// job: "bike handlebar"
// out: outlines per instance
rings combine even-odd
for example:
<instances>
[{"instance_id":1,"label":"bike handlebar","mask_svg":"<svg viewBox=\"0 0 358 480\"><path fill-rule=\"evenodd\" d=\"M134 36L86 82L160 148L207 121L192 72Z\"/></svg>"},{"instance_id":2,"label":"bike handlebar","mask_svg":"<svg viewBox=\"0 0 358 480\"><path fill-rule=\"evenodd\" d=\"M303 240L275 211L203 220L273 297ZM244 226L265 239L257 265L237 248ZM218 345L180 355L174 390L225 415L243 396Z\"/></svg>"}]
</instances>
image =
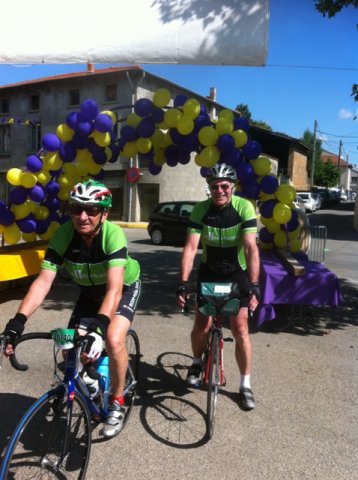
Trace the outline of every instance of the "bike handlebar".
<instances>
[{"instance_id":1,"label":"bike handlebar","mask_svg":"<svg viewBox=\"0 0 358 480\"><path fill-rule=\"evenodd\" d=\"M23 342L28 340L39 339L51 339L51 335L50 332L30 332L32 333L27 333L22 335L18 340L15 347L14 352L9 358L11 364L14 369L21 371L27 371L29 367L25 364L21 364L17 359L16 354L16 349L19 344Z\"/></svg>"}]
</instances>

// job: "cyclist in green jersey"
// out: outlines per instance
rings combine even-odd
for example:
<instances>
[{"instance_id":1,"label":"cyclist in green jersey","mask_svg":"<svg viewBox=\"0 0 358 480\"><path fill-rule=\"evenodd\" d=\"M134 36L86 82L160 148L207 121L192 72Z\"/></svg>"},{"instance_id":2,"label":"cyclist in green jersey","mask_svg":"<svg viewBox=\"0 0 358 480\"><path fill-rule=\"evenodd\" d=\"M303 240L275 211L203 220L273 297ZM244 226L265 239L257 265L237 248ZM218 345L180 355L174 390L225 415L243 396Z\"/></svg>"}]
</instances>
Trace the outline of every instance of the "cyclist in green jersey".
<instances>
[{"instance_id":1,"label":"cyclist in green jersey","mask_svg":"<svg viewBox=\"0 0 358 480\"><path fill-rule=\"evenodd\" d=\"M100 182L90 180L74 186L69 196L70 214L71 219L60 227L50 240L40 272L22 301L16 314L6 325L4 333L11 337L11 344L7 346L6 355L11 355L17 339L23 332L25 323L30 315L41 305L48 293L60 267L64 266L79 287L80 293L69 322L69 328L76 328L87 337L87 346L83 355L83 363L96 360L101 353L105 339L110 365L110 370L113 393L110 401L109 414L102 432L105 437L111 437L117 434L123 425L124 407L123 391L128 362L125 339L128 330L131 324L141 291L140 268L137 261L128 256L127 243L123 230L118 226L108 221L108 214L113 202L111 192Z\"/></svg>"},{"instance_id":2,"label":"cyclist in green jersey","mask_svg":"<svg viewBox=\"0 0 358 480\"><path fill-rule=\"evenodd\" d=\"M181 261L181 276L177 291L177 300L180 308L184 309L188 287L188 283L200 241L203 249L198 273L198 287L201 282L230 282L238 284L240 291L240 309L237 315L230 317L230 323L235 342L235 355L240 370L239 403L244 410L251 410L256 406L251 387L252 348L248 324L249 310L254 312L260 299L259 278L259 254L256 240L257 226L255 210L251 202L243 198L234 195L236 172L232 167L225 164L218 164L209 170L207 180L212 198L198 203L193 209ZM191 334L191 339L193 354L193 363L188 372L187 380L190 385L199 384L202 367L202 355L206 346L211 318L199 313L198 306L202 304L198 294L194 324Z\"/></svg>"}]
</instances>

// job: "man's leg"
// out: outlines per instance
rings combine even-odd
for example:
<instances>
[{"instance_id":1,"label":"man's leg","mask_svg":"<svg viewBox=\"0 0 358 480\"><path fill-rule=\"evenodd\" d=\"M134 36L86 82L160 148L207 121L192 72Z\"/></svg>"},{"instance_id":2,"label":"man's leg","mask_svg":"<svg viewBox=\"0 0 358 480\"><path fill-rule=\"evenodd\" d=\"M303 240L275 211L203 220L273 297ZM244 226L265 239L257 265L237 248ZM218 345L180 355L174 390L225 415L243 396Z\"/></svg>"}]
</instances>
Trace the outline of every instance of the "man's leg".
<instances>
[{"instance_id":1,"label":"man's leg","mask_svg":"<svg viewBox=\"0 0 358 480\"><path fill-rule=\"evenodd\" d=\"M191 343L193 355L193 365L189 368L187 378L188 383L192 386L196 386L200 382L200 378L202 369L202 356L208 341L208 334L210 329L211 323L211 317L205 316L200 313L196 306L195 318L193 328L191 332Z\"/></svg>"}]
</instances>

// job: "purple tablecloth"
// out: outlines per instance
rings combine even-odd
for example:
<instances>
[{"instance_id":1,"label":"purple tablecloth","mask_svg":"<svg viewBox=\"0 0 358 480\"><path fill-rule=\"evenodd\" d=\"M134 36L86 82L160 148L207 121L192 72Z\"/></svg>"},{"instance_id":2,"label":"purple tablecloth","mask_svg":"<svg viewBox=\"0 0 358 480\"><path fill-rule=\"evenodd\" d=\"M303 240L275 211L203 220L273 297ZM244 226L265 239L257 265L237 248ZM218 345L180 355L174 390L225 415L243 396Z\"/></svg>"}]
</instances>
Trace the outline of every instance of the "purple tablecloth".
<instances>
[{"instance_id":1,"label":"purple tablecloth","mask_svg":"<svg viewBox=\"0 0 358 480\"><path fill-rule=\"evenodd\" d=\"M324 305L337 306L341 304L342 298L338 279L335 274L328 269L322 264L318 262L309 261L305 256L297 257L300 264L305 267L305 275L301 276L295 276L286 269L275 254L271 252L264 251L260 253L261 260L260 283L262 297L260 303L257 316L257 322L259 326L265 321L274 319L275 315L274 304L303 305Z\"/></svg>"}]
</instances>

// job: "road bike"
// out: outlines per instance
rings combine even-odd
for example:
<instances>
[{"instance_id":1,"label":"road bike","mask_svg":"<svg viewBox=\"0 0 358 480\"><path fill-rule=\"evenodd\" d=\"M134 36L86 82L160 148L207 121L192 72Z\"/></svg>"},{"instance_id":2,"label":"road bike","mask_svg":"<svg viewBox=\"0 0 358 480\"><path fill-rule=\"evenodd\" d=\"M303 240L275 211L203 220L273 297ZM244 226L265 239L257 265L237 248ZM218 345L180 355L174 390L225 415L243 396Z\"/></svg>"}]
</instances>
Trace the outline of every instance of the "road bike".
<instances>
[{"instance_id":1,"label":"road bike","mask_svg":"<svg viewBox=\"0 0 358 480\"><path fill-rule=\"evenodd\" d=\"M207 389L207 412L206 419L207 435L210 440L213 437L219 389L226 384L224 369L224 341L233 341L232 337L224 338L222 324L222 319L229 317L238 313L240 305L238 286L233 283L219 283L205 282L200 284L200 297L206 302L198 308L201 313L212 317L212 323L209 333L208 342L203 357L203 367L201 381L201 386Z\"/></svg>"},{"instance_id":2,"label":"road bike","mask_svg":"<svg viewBox=\"0 0 358 480\"><path fill-rule=\"evenodd\" d=\"M18 343L36 339L52 339L54 343L53 351L54 361L54 387L37 399L25 413L15 429L6 447L0 468L0 480L10 479L49 479L53 478L66 479L84 479L87 471L90 455L93 430L105 421L108 413L108 405L111 387L108 371L108 359L105 349L93 368L85 368L81 362L81 352L83 351L84 337L79 335L74 329L56 329L49 332L28 333L21 336ZM135 330L129 329L126 339L129 361L124 390L125 408L124 426L127 422L133 407L136 393L140 355L139 339ZM17 361L16 353L10 357L11 364L16 369L26 371L28 366ZM3 336L0 340L0 356L9 340L9 339ZM86 384L84 372L92 379L91 385ZM92 387L97 380L97 388Z\"/></svg>"}]
</instances>

